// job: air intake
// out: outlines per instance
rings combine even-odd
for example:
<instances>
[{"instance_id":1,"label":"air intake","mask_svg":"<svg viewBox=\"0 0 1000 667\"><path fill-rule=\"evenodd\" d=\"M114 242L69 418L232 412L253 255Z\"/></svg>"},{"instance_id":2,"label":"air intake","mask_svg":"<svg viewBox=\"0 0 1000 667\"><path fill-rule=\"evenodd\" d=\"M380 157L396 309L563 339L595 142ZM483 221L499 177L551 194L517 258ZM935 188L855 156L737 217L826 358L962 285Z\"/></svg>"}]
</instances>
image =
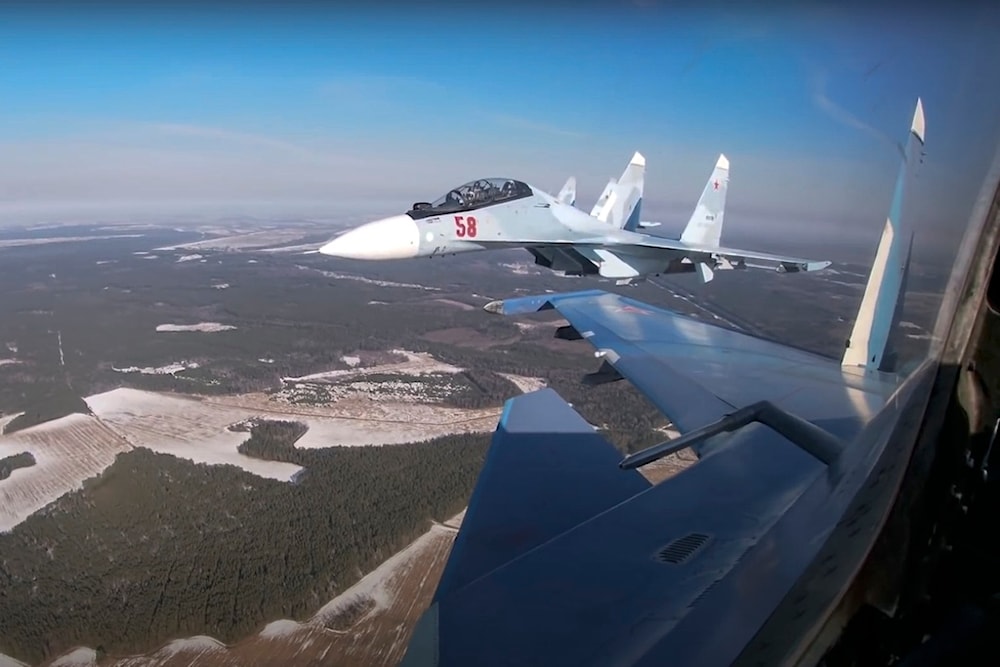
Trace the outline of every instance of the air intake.
<instances>
[{"instance_id":1,"label":"air intake","mask_svg":"<svg viewBox=\"0 0 1000 667\"><path fill-rule=\"evenodd\" d=\"M675 540L662 549L657 554L657 559L663 562L678 565L687 561L705 545L709 539L708 535L697 533L692 533Z\"/></svg>"}]
</instances>

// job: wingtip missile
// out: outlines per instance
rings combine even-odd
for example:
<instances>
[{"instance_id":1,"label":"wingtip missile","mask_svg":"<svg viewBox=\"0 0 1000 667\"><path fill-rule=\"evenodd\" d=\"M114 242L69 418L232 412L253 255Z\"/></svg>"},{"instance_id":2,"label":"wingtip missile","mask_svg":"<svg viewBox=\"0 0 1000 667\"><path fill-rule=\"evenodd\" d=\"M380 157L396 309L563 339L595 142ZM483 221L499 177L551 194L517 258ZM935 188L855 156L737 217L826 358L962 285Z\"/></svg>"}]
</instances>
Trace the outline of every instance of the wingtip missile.
<instances>
[{"instance_id":1,"label":"wingtip missile","mask_svg":"<svg viewBox=\"0 0 1000 667\"><path fill-rule=\"evenodd\" d=\"M495 300L488 303L483 306L483 310L490 313L497 314L503 314L503 307L504 303L503 300Z\"/></svg>"}]
</instances>

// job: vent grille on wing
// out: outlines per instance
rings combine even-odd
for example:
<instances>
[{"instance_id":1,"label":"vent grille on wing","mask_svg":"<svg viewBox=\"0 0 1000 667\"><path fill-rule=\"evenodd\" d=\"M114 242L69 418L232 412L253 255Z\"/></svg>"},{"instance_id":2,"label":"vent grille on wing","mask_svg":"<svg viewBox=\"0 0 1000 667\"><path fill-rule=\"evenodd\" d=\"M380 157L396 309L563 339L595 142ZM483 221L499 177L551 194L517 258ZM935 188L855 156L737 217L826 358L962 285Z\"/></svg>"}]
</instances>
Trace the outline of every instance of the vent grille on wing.
<instances>
[{"instance_id":1,"label":"vent grille on wing","mask_svg":"<svg viewBox=\"0 0 1000 667\"><path fill-rule=\"evenodd\" d=\"M676 564L681 564L688 560L704 546L709 541L709 536L701 533L692 533L675 540L662 549L657 554L657 559L665 563Z\"/></svg>"}]
</instances>

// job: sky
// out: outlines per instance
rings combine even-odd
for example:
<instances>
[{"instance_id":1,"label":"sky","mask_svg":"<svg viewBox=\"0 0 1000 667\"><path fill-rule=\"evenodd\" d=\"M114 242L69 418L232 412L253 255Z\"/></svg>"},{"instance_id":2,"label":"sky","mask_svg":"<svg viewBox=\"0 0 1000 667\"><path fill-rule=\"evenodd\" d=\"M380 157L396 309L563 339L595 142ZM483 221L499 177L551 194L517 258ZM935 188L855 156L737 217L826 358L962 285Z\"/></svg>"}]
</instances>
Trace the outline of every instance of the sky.
<instances>
[{"instance_id":1,"label":"sky","mask_svg":"<svg viewBox=\"0 0 1000 667\"><path fill-rule=\"evenodd\" d=\"M755 3L753 9L649 0L529 4L516 2L369 3L359 10L344 3L94 3L75 7L47 1L0 6L0 224L141 212L148 216L193 212L326 215L395 213L414 200L433 200L456 185L483 176L515 177L555 192L570 174L578 177L580 206L588 210L609 178L619 175L635 149L647 156L646 216L680 232L720 151L732 160L726 230L878 241L916 97L922 97L927 115L927 152L914 211L928 238L958 239L1000 141L999 9L966 2L945 12L894 3L878 11L859 3Z\"/></svg>"}]
</instances>

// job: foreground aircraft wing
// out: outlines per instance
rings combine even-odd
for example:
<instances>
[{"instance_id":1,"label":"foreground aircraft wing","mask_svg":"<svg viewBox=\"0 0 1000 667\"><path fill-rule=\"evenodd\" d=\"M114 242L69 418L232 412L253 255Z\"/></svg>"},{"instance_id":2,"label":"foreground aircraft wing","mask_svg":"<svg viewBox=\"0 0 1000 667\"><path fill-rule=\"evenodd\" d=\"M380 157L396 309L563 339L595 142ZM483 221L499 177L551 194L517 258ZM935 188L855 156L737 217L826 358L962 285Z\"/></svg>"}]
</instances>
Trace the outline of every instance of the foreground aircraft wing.
<instances>
[{"instance_id":1,"label":"foreground aircraft wing","mask_svg":"<svg viewBox=\"0 0 1000 667\"><path fill-rule=\"evenodd\" d=\"M835 360L705 323L613 293L595 290L563 294L514 298L486 305L491 312L513 315L555 308L571 325L559 334L564 337L587 339L605 364L593 380L627 378L684 433L719 419L736 410L761 400L770 401L838 434L850 433L880 404L895 385L880 376L841 367ZM829 393L825 400L813 403L815 392Z\"/></svg>"},{"instance_id":2,"label":"foreground aircraft wing","mask_svg":"<svg viewBox=\"0 0 1000 667\"><path fill-rule=\"evenodd\" d=\"M587 339L604 363L594 380L629 379L680 428L682 436L614 463L614 448L549 388L508 400L435 597L416 627L402 665L652 665L791 664L786 647L813 632L817 615L830 607L863 560L889 509L915 438L896 437L898 424L914 430L919 423L908 411L922 410L937 363L929 359L903 381L889 370L887 353L909 262L910 234L900 223L905 178L900 178L847 352L840 361L734 332L614 294L597 290L511 299L488 304L487 311L510 315L554 308L570 322L557 336ZM633 475L636 467L684 447L696 447L702 456L697 463L662 483L651 485ZM918 102L902 172L908 176L923 142L923 114ZM777 609L784 613L780 629L769 621Z\"/></svg>"}]
</instances>

